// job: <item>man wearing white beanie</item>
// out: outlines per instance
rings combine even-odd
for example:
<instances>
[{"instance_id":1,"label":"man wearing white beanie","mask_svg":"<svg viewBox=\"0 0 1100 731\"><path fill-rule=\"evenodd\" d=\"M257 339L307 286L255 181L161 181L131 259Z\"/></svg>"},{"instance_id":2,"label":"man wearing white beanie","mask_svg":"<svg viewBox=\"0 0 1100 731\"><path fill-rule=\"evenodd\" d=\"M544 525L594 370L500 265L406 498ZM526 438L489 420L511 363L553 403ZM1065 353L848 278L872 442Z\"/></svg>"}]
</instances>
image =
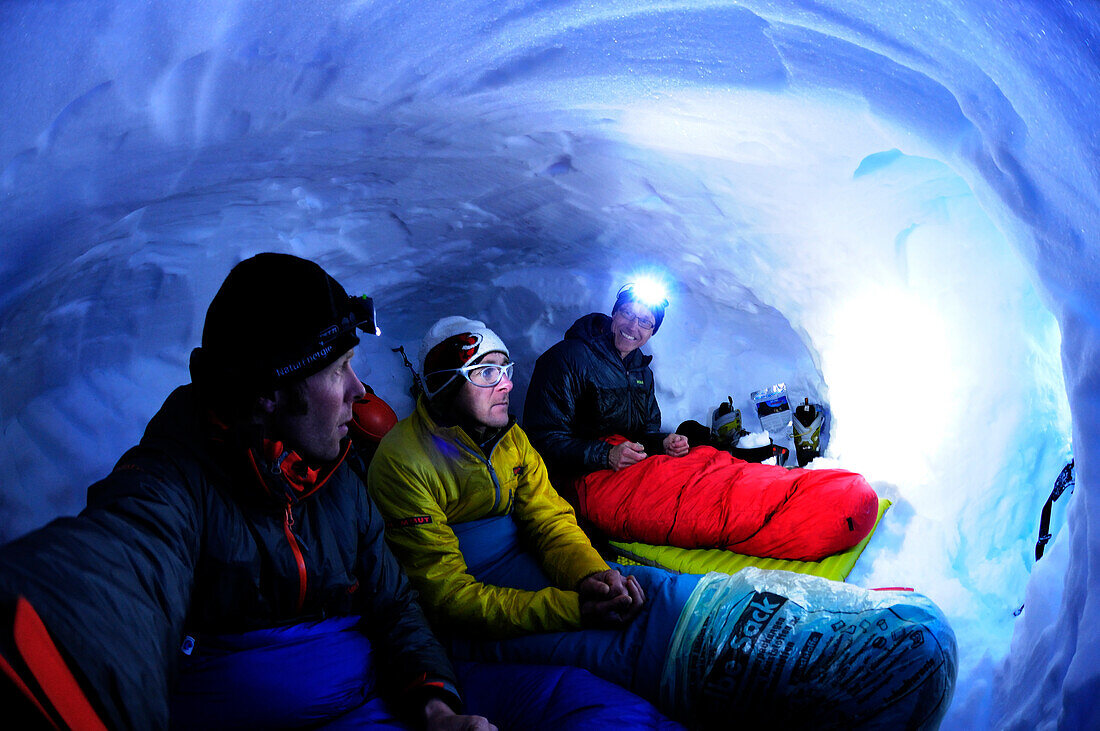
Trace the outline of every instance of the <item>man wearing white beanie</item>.
<instances>
[{"instance_id":1,"label":"man wearing white beanie","mask_svg":"<svg viewBox=\"0 0 1100 731\"><path fill-rule=\"evenodd\" d=\"M508 356L509 352L502 340L482 322L459 316L452 316L439 319L430 329L422 340L418 353L420 372L426 376L431 376L431 385L426 384L426 395L431 401L450 385L460 386L464 379L455 369L466 365L492 352L498 352Z\"/></svg>"},{"instance_id":2,"label":"man wearing white beanie","mask_svg":"<svg viewBox=\"0 0 1100 731\"><path fill-rule=\"evenodd\" d=\"M638 582L610 568L577 525L573 509L552 489L542 460L508 412L512 369L508 349L499 336L480 321L454 316L436 321L424 338L418 354L424 389L413 414L396 425L382 441L369 470L369 490L387 519L387 538L417 590L430 617L449 630L476 637L504 637L629 623L641 608L645 597ZM502 550L500 582L471 575L462 548L487 539ZM527 551L507 551L509 545L523 545Z\"/></svg>"}]
</instances>

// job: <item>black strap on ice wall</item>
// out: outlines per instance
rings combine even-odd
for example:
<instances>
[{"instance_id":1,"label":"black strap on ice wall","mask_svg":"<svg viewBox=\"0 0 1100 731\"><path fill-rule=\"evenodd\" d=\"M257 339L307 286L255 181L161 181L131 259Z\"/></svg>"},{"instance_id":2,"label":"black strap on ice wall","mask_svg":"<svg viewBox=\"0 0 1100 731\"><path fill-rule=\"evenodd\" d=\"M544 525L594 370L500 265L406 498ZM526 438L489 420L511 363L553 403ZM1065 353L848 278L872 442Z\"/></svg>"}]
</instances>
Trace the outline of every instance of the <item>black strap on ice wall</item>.
<instances>
[{"instance_id":1,"label":"black strap on ice wall","mask_svg":"<svg viewBox=\"0 0 1100 731\"><path fill-rule=\"evenodd\" d=\"M1049 532L1050 517L1053 503L1068 489L1071 494L1075 486L1074 463L1072 459L1062 470L1055 482L1053 490L1042 510L1039 529L1039 536L1035 550L1036 562L1044 555L1045 546L1053 536Z\"/></svg>"},{"instance_id":2,"label":"black strap on ice wall","mask_svg":"<svg viewBox=\"0 0 1100 731\"><path fill-rule=\"evenodd\" d=\"M1075 486L1074 467L1074 460L1072 460L1064 467L1055 481L1054 487L1050 496L1043 507L1040 520L1039 535L1035 550L1036 562L1043 556L1046 544L1051 540L1052 536L1049 532L1050 517L1053 503L1068 489L1071 494ZM1014 611L1013 615L1018 617L1022 612L1024 608L1023 604Z\"/></svg>"}]
</instances>

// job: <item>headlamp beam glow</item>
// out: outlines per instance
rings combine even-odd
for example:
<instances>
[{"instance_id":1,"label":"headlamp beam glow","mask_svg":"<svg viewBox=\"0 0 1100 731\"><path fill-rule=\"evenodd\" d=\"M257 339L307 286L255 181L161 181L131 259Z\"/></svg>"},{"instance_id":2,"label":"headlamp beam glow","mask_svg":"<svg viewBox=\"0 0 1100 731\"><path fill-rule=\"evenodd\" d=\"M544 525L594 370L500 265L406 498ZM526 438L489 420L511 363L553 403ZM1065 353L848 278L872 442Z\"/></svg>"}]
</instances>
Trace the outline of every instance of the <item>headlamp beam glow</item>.
<instances>
[{"instance_id":1,"label":"headlamp beam glow","mask_svg":"<svg viewBox=\"0 0 1100 731\"><path fill-rule=\"evenodd\" d=\"M651 276L639 276L634 281L623 286L619 292L628 289L632 290L636 301L648 307L668 307L668 296L667 289L662 281Z\"/></svg>"}]
</instances>

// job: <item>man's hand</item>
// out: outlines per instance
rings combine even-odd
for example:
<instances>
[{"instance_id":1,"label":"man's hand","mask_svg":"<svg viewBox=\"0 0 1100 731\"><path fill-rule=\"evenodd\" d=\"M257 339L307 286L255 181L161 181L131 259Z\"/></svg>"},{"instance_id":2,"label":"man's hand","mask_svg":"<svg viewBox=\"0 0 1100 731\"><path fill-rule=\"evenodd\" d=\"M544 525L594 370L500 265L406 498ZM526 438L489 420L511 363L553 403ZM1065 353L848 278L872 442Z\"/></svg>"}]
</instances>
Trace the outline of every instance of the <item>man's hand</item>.
<instances>
[{"instance_id":1,"label":"man's hand","mask_svg":"<svg viewBox=\"0 0 1100 731\"><path fill-rule=\"evenodd\" d=\"M686 455L689 450L689 442L686 436L677 433L673 433L666 436L663 441L664 454L675 457L680 457Z\"/></svg>"},{"instance_id":2,"label":"man's hand","mask_svg":"<svg viewBox=\"0 0 1100 731\"><path fill-rule=\"evenodd\" d=\"M631 622L641 610L645 602L645 595L640 585L633 576L624 577L616 570L610 569L587 576L578 585L582 618L588 624L616 627Z\"/></svg>"},{"instance_id":3,"label":"man's hand","mask_svg":"<svg viewBox=\"0 0 1100 731\"><path fill-rule=\"evenodd\" d=\"M442 699L432 698L425 706L425 726L428 731L498 731L497 727L481 716L457 715Z\"/></svg>"},{"instance_id":4,"label":"man's hand","mask_svg":"<svg viewBox=\"0 0 1100 731\"><path fill-rule=\"evenodd\" d=\"M643 446L639 443L627 441L612 447L608 456L608 463L612 470L617 471L641 461L647 457Z\"/></svg>"}]
</instances>

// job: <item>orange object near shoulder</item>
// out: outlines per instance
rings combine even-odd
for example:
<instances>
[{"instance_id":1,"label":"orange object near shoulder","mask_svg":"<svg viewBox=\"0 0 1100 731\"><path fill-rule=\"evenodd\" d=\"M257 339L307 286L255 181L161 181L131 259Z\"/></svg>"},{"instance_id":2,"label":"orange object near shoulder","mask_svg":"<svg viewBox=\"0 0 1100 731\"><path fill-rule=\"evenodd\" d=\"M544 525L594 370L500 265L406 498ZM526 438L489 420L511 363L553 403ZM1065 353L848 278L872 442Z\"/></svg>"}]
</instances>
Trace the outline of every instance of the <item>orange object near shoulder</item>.
<instances>
[{"instance_id":1,"label":"orange object near shoulder","mask_svg":"<svg viewBox=\"0 0 1100 731\"><path fill-rule=\"evenodd\" d=\"M377 442L399 421L394 411L385 401L375 394L369 392L353 405L353 418L350 425L353 431L353 436Z\"/></svg>"}]
</instances>

